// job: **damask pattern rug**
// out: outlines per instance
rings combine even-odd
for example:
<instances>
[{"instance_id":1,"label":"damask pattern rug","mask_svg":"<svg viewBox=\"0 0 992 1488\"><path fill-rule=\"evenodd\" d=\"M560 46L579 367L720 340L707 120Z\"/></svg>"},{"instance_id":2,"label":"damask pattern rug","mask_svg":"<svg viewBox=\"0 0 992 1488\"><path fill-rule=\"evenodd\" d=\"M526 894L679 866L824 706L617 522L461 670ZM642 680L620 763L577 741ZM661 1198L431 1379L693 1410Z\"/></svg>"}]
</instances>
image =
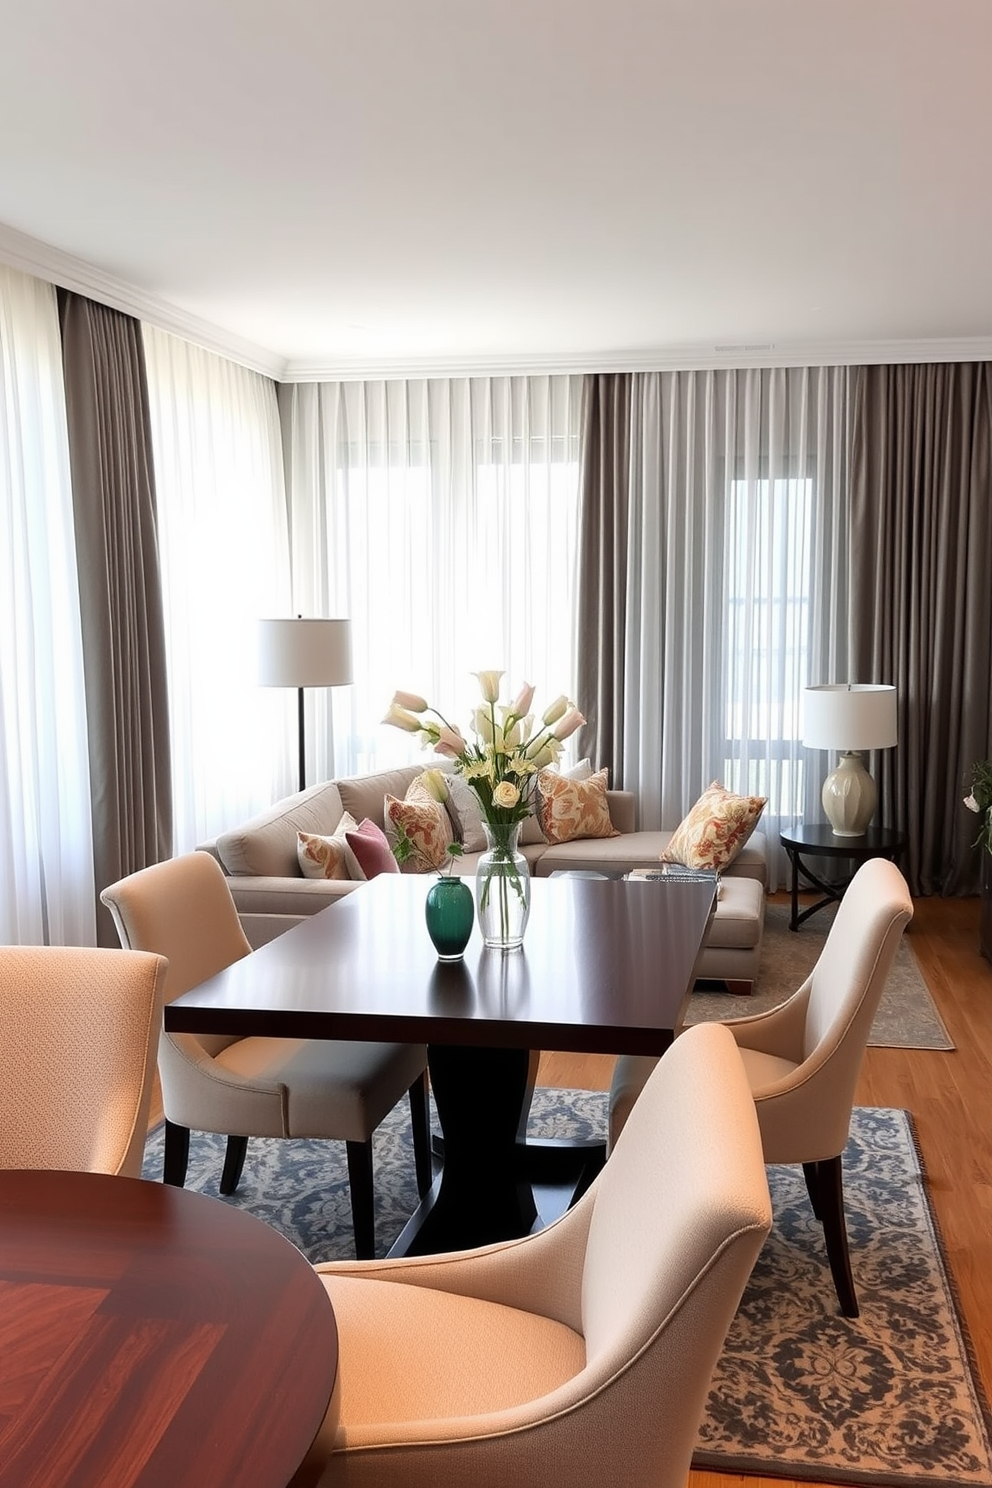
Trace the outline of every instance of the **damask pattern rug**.
<instances>
[{"instance_id":1,"label":"damask pattern rug","mask_svg":"<svg viewBox=\"0 0 992 1488\"><path fill-rule=\"evenodd\" d=\"M969 1350L928 1202L909 1117L900 1110L858 1108L845 1158L846 1207L861 1318L840 1317L818 1225L812 1218L800 1170L776 1166L768 1169L775 1217L715 1373L695 1459L695 1465L732 1472L814 1479L822 1482L891 1484L898 1488L992 1488L992 1462L987 1409L969 1360ZM354 1256L343 1143L251 1140L240 1189L230 1202L249 1210L287 1235L313 1261ZM374 1138L378 1252L384 1255L417 1202L408 1114L400 1105L383 1124ZM534 1135L590 1137L605 1133L606 1096L599 1092L538 1090L529 1127ZM224 1138L193 1134L188 1186L216 1195L223 1160ZM144 1175L161 1177L162 1129L148 1137Z\"/></svg>"}]
</instances>

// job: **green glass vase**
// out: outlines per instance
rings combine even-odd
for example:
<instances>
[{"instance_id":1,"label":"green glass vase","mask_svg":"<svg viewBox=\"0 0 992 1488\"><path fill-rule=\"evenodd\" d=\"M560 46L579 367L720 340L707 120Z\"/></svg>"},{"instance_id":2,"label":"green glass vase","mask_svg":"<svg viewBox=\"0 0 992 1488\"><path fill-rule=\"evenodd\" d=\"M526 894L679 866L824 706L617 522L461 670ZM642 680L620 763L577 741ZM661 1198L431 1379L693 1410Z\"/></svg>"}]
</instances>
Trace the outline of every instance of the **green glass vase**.
<instances>
[{"instance_id":1,"label":"green glass vase","mask_svg":"<svg viewBox=\"0 0 992 1488\"><path fill-rule=\"evenodd\" d=\"M438 959L443 962L460 960L472 933L475 912L474 899L470 888L463 880L455 877L442 876L429 888L425 903L425 915L428 932L438 954Z\"/></svg>"}]
</instances>

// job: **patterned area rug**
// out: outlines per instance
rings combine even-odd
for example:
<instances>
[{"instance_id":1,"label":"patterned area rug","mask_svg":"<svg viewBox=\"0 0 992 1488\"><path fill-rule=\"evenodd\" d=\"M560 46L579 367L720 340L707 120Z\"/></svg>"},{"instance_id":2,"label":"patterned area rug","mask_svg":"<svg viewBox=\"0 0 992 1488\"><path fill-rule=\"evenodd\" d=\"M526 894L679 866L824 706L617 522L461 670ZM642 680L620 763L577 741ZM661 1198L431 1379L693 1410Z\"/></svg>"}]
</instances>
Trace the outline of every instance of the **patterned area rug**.
<instances>
[{"instance_id":1,"label":"patterned area rug","mask_svg":"<svg viewBox=\"0 0 992 1488\"><path fill-rule=\"evenodd\" d=\"M851 1321L839 1315L818 1225L811 1216L800 1169L769 1168L775 1219L716 1370L694 1462L701 1467L829 1482L990 1488L992 1481L988 1412L977 1385L925 1191L909 1118L903 1111L858 1108L845 1158L846 1209L862 1317ZM343 1144L252 1139L236 1203L282 1231L314 1261L354 1256ZM416 1203L408 1113L399 1106L375 1135L377 1242L384 1255ZM597 1092L538 1090L529 1127L534 1135L592 1137L605 1132L606 1096ZM216 1195L223 1157L224 1138L193 1135L188 1186ZM162 1129L148 1137L144 1176L161 1177Z\"/></svg>"},{"instance_id":2,"label":"patterned area rug","mask_svg":"<svg viewBox=\"0 0 992 1488\"><path fill-rule=\"evenodd\" d=\"M780 1003L801 985L818 958L835 912L832 905L817 914L793 933L789 928L790 911L787 904L771 902L766 905L765 926L758 977L750 996L738 997L722 992L694 992L687 1017L689 1023L751 1015ZM952 1050L954 1046L935 1006L912 951L912 931L901 940L869 1038L872 1046Z\"/></svg>"}]
</instances>

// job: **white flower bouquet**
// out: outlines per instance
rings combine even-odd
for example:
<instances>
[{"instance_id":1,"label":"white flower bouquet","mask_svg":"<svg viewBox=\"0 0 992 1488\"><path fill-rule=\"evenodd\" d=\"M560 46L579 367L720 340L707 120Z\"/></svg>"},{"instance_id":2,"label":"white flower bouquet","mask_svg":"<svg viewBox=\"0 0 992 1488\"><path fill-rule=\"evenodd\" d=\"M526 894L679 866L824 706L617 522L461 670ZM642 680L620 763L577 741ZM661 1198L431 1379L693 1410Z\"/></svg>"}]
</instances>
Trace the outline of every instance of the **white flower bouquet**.
<instances>
[{"instance_id":1,"label":"white flower bouquet","mask_svg":"<svg viewBox=\"0 0 992 1488\"><path fill-rule=\"evenodd\" d=\"M471 731L474 737L471 742L439 712L418 695L401 691L395 694L384 722L420 736L422 743L454 761L454 767L478 797L484 821L492 828L509 827L522 821L531 813L536 774L559 759L564 741L587 721L567 696L559 696L542 714L539 727L531 710L535 689L527 683L508 706L498 703L503 672L491 670L477 673L484 703L473 712Z\"/></svg>"},{"instance_id":2,"label":"white flower bouquet","mask_svg":"<svg viewBox=\"0 0 992 1488\"><path fill-rule=\"evenodd\" d=\"M418 735L424 745L449 758L477 798L490 847L480 857L476 871L476 889L480 922L486 946L512 950L521 945L530 907L530 883L526 858L516 849L520 823L531 813L537 773L558 760L565 740L586 721L570 699L560 695L544 712L538 725L531 710L535 688L527 683L508 706L498 702L503 672L490 670L477 673L484 702L473 712L471 742L421 696L397 691L384 722Z\"/></svg>"}]
</instances>

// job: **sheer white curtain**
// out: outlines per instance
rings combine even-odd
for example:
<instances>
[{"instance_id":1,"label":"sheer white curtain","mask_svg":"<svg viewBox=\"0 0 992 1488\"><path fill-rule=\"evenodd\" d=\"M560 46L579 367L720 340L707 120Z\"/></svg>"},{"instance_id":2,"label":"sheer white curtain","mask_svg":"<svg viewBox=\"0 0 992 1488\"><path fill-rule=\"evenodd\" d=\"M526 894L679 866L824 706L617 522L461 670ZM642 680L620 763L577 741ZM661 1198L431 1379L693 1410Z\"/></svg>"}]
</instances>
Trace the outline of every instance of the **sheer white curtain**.
<instances>
[{"instance_id":1,"label":"sheer white curtain","mask_svg":"<svg viewBox=\"0 0 992 1488\"><path fill-rule=\"evenodd\" d=\"M90 792L81 635L61 351L55 288L0 265L0 943L95 945L96 940Z\"/></svg>"},{"instance_id":2,"label":"sheer white curtain","mask_svg":"<svg viewBox=\"0 0 992 1488\"><path fill-rule=\"evenodd\" d=\"M847 367L637 374L632 391L632 464L626 652L624 781L639 794L642 827L673 826L712 778L738 790L769 797L762 824L770 839L773 888L782 870L777 832L800 815L815 817L820 782L801 743L802 689L811 681L847 680L847 525L852 379Z\"/></svg>"},{"instance_id":3,"label":"sheer white curtain","mask_svg":"<svg viewBox=\"0 0 992 1488\"><path fill-rule=\"evenodd\" d=\"M182 852L264 808L291 786L295 714L287 693L258 686L258 619L290 614L288 535L277 398L274 384L262 376L148 325L142 326L149 390L161 552L169 687L176 853Z\"/></svg>"},{"instance_id":4,"label":"sheer white curtain","mask_svg":"<svg viewBox=\"0 0 992 1488\"><path fill-rule=\"evenodd\" d=\"M354 644L354 686L313 695L308 750L321 778L380 767L417 757L409 737L379 724L396 687L419 692L464 728L478 697L473 671L505 669L504 696L525 681L535 683L539 708L575 686L575 583L581 378L564 376L308 384L282 388L292 519L294 606L304 614L351 616Z\"/></svg>"}]
</instances>

